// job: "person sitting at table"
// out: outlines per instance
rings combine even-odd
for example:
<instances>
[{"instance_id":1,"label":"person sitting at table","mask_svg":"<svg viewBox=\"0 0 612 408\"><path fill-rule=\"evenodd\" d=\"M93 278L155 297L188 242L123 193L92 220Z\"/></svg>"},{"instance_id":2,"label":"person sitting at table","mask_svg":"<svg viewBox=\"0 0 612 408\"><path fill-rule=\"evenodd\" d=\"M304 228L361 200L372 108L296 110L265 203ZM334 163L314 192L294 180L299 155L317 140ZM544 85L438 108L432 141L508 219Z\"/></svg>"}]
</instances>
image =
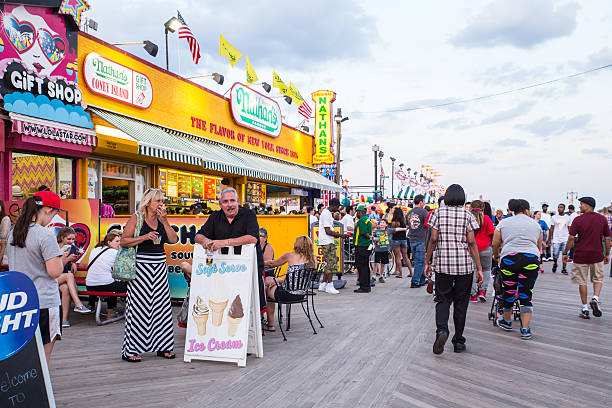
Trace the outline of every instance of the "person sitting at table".
<instances>
[{"instance_id":1,"label":"person sitting at table","mask_svg":"<svg viewBox=\"0 0 612 408\"><path fill-rule=\"evenodd\" d=\"M303 299L306 294L306 290L291 290L295 282L299 282L306 278L306 269L315 267L314 249L312 241L308 236L298 236L295 241L293 251L284 254L277 259L265 261L265 267L278 267L288 263L287 273L284 279L266 276L266 290L267 298L279 301L294 301ZM274 331L274 315L275 303L268 303L268 323L264 330L270 331Z\"/></svg>"},{"instance_id":2,"label":"person sitting at table","mask_svg":"<svg viewBox=\"0 0 612 408\"><path fill-rule=\"evenodd\" d=\"M88 272L86 278L86 286L88 291L106 292L127 293L127 281L115 281L112 276L112 272L114 261L120 248L121 231L114 229L107 233L103 240L99 242L91 252L89 258ZM118 301L116 296L109 296L107 300L107 318L110 319L116 317L115 310ZM96 296L89 296L89 304L92 309L97 299Z\"/></svg>"}]
</instances>

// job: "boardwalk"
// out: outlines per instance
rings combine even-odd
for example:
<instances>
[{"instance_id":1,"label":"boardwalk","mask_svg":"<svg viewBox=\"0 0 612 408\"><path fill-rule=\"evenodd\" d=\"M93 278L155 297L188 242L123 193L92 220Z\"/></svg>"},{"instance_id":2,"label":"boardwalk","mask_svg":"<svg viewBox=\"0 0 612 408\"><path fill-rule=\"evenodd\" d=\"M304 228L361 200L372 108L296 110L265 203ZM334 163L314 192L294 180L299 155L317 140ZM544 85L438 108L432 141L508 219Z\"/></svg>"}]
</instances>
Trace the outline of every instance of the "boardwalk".
<instances>
[{"instance_id":1,"label":"boardwalk","mask_svg":"<svg viewBox=\"0 0 612 408\"><path fill-rule=\"evenodd\" d=\"M378 284L370 296L352 293L354 275L347 276L351 285L337 296L322 294L316 297L324 327L314 336L300 310L294 313L287 343L283 342L280 332L265 334L263 359L249 358L246 369L234 365L206 362L182 363L184 329L175 329L177 359L171 361L145 354L143 363L129 364L119 359L123 333L123 323L97 328L91 316L72 316L73 327L66 329L64 339L56 344L51 364L51 374L58 407L250 407L342 407L363 406L386 407L609 407L612 403L612 311L612 279L605 276L603 317L585 321L579 318L577 289L566 276L551 274L550 265L537 282L535 291L534 340L521 341L517 332L507 333L493 327L486 317L490 304L470 304L466 334L468 351L462 354L453 354L450 342L441 356L434 356L430 349L434 338L433 302L423 289L409 289L409 279L390 278L388 283Z\"/></svg>"}]
</instances>

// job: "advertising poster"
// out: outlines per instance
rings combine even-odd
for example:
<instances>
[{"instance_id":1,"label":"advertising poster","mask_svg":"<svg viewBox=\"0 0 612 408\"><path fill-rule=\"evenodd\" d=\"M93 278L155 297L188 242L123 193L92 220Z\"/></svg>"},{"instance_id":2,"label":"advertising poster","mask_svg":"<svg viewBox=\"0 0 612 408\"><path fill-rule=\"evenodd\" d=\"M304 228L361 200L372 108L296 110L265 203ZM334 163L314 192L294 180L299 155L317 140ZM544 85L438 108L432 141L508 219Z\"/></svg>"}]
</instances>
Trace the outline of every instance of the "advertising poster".
<instances>
[{"instance_id":1,"label":"advertising poster","mask_svg":"<svg viewBox=\"0 0 612 408\"><path fill-rule=\"evenodd\" d=\"M205 250L197 243L194 248L193 267L186 335L184 361L189 362L194 359L235 362L240 366L245 366L249 335L250 322L252 318L258 323L258 306L257 285L257 266L255 244L244 245L240 255L234 254L231 246L227 255ZM255 353L260 357L262 353L260 334L258 347L261 351ZM260 328L259 324L254 325Z\"/></svg>"},{"instance_id":2,"label":"advertising poster","mask_svg":"<svg viewBox=\"0 0 612 408\"><path fill-rule=\"evenodd\" d=\"M322 262L323 260L322 249L319 245L319 226L317 221L311 225L311 237L313 241L315 248L315 256L317 263ZM336 253L338 261L338 271L341 272L343 271L343 242L341 238L334 238L334 242L336 247ZM334 231L338 233L343 233L343 224L337 221L334 221Z\"/></svg>"}]
</instances>

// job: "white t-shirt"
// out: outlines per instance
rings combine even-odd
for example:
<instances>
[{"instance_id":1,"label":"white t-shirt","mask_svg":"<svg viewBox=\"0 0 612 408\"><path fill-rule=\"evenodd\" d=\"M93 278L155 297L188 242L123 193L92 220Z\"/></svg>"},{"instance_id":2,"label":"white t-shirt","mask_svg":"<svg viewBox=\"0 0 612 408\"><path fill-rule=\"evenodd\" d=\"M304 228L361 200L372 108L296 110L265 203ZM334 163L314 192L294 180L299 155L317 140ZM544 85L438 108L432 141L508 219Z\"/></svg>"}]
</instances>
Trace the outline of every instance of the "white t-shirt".
<instances>
[{"instance_id":1,"label":"white t-shirt","mask_svg":"<svg viewBox=\"0 0 612 408\"><path fill-rule=\"evenodd\" d=\"M543 212L541 212L541 220L543 220L548 225L549 229L552 224L552 218L550 214Z\"/></svg>"},{"instance_id":2,"label":"white t-shirt","mask_svg":"<svg viewBox=\"0 0 612 408\"><path fill-rule=\"evenodd\" d=\"M577 218L580 214L576 212L572 212L574 213L569 214L570 220L568 225L571 226L575 218Z\"/></svg>"},{"instance_id":3,"label":"white t-shirt","mask_svg":"<svg viewBox=\"0 0 612 408\"><path fill-rule=\"evenodd\" d=\"M318 221L318 219L315 215L309 214L309 225L311 225L316 222Z\"/></svg>"},{"instance_id":4,"label":"white t-shirt","mask_svg":"<svg viewBox=\"0 0 612 408\"><path fill-rule=\"evenodd\" d=\"M569 236L570 215L566 214L562 215L562 216L558 214L552 217L552 224L554 227L552 242L557 244L562 243L566 243Z\"/></svg>"},{"instance_id":5,"label":"white t-shirt","mask_svg":"<svg viewBox=\"0 0 612 408\"><path fill-rule=\"evenodd\" d=\"M113 265L118 252L116 249L108 247L96 247L91 252L89 258L90 262L96 259L94 263L89 267L86 279L86 285L91 286L105 285L113 283L112 272ZM108 248L105 252L98 256L105 248Z\"/></svg>"},{"instance_id":6,"label":"white t-shirt","mask_svg":"<svg viewBox=\"0 0 612 408\"><path fill-rule=\"evenodd\" d=\"M319 220L319 245L326 245L334 243L334 237L328 235L325 231L325 227L329 227L333 232L333 225L334 221L331 212L326 208L324 208L321 213Z\"/></svg>"},{"instance_id":7,"label":"white t-shirt","mask_svg":"<svg viewBox=\"0 0 612 408\"><path fill-rule=\"evenodd\" d=\"M354 221L353 217L349 214L346 214L342 219L341 221L344 226L344 231L345 233L348 231L353 231L354 229Z\"/></svg>"}]
</instances>

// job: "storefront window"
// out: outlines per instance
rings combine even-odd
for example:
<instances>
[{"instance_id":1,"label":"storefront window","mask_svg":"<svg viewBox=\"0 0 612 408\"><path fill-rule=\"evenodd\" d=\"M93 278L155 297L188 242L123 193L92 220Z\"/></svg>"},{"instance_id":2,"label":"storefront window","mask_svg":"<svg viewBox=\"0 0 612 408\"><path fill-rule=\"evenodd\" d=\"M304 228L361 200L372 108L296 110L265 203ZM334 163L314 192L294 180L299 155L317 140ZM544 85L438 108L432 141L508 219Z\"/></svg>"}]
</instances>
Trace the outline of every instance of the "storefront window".
<instances>
[{"instance_id":1,"label":"storefront window","mask_svg":"<svg viewBox=\"0 0 612 408\"><path fill-rule=\"evenodd\" d=\"M137 166L132 164L88 159L88 196L91 198L102 198L103 210L107 206L112 207L112 211L103 211L104 214L125 215L132 214L136 209L138 203L141 199L144 192L148 186L148 169L144 166Z\"/></svg>"},{"instance_id":2,"label":"storefront window","mask_svg":"<svg viewBox=\"0 0 612 408\"><path fill-rule=\"evenodd\" d=\"M28 197L41 190L49 190L55 192L63 199L70 199L74 198L73 159L48 156L19 153L14 152L12 164L13 184L13 199L17 200Z\"/></svg>"},{"instance_id":3,"label":"storefront window","mask_svg":"<svg viewBox=\"0 0 612 408\"><path fill-rule=\"evenodd\" d=\"M158 174L158 188L162 190L165 194L167 199L166 203L169 214L190 214L194 205L198 205L202 210L207 209L216 209L221 189L221 178L195 173L186 172L172 169L160 168Z\"/></svg>"}]
</instances>

